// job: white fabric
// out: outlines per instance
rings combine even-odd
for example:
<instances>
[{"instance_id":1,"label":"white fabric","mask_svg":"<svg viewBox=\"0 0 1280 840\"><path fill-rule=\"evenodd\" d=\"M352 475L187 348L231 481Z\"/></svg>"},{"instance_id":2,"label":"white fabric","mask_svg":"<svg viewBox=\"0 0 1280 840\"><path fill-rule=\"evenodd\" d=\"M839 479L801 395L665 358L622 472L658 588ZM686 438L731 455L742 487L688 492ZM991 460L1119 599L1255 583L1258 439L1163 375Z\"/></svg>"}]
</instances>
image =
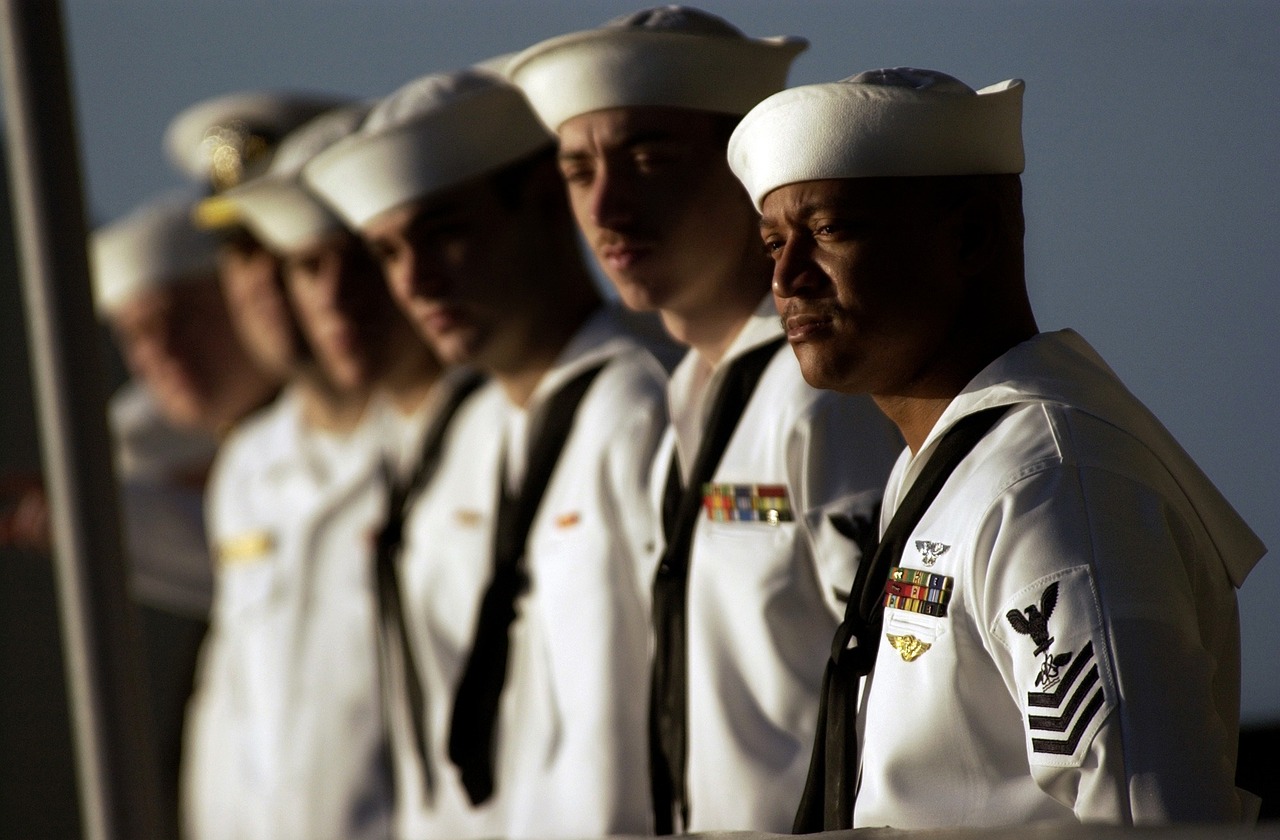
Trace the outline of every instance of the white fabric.
<instances>
[{"instance_id":1,"label":"white fabric","mask_svg":"<svg viewBox=\"0 0 1280 840\"><path fill-rule=\"evenodd\" d=\"M789 832L804 784L814 737L823 668L860 555L846 540L831 540L828 515L859 517L867 526L902 440L869 399L813 389L805 383L792 350L784 345L766 368L715 473L714 483L784 485L796 518L791 522L714 521L700 515L692 541L688 585L688 788L691 832L730 830ZM729 364L740 355L783 334L771 298L764 299L702 390L687 387L702 361L692 351L675 370L669 388L673 422L656 459L651 483L655 510L659 508L671 455L677 444L685 471L691 466L711 404ZM697 428L697 437L676 436L675 429ZM700 420L692 426L681 422L691 414Z\"/></svg>"},{"instance_id":2,"label":"white fabric","mask_svg":"<svg viewBox=\"0 0 1280 840\"><path fill-rule=\"evenodd\" d=\"M436 478L414 509L408 531L405 593L425 686L433 790L430 799L403 720L396 721L394 745L399 790L405 795L397 820L397 835L407 838L505 836L515 838L586 837L651 831L646 761L648 594L655 555L653 514L646 503L649 464L665 423L662 368L622 332L612 312L599 314L580 331L536 389L527 408L535 430L546 399L570 379L600 361L609 361L585 395L532 527L525 561L532 587L519 601L499 724L495 795L481 810L471 808L446 749L454 695L472 643L479 602L492 574L491 550L502 436L511 409L497 384L489 384L464 407Z\"/></svg>"},{"instance_id":3,"label":"white fabric","mask_svg":"<svg viewBox=\"0 0 1280 840\"><path fill-rule=\"evenodd\" d=\"M933 71L896 68L865 73L837 82L796 87L774 94L751 110L736 127L728 146L729 166L746 188L758 210L766 194L786 184L814 180L873 177L942 176L1023 172L1024 158L1021 130L1023 82L1015 78L976 91L948 76Z\"/></svg>"},{"instance_id":4,"label":"white fabric","mask_svg":"<svg viewBox=\"0 0 1280 840\"><path fill-rule=\"evenodd\" d=\"M95 303L100 315L109 316L142 292L175 283L208 277L216 271L217 240L212 235L197 229L191 219L196 201L190 196L171 194L154 199L121 218L94 231L91 237L89 253Z\"/></svg>"},{"instance_id":5,"label":"white fabric","mask_svg":"<svg viewBox=\"0 0 1280 840\"><path fill-rule=\"evenodd\" d=\"M903 453L886 490L885 523L930 456L939 437L960 418L989 406L1013 406L957 469L909 538L901 566L951 578L953 591L946 616L936 617L891 607L860 714L863 766L854 825L910 828L1009 825L1041 820L1141 823L1241 820L1242 807L1233 784L1239 709L1239 630L1234 590L1266 549L1176 443L1076 333L1065 331L1041 335L1010 350L980 373L947 408L916 457ZM931 646L909 662L890 644L889 636L911 636ZM1023 622L1034 608L1048 619L1039 643ZM1031 723L1033 717L1062 720L1057 729Z\"/></svg>"},{"instance_id":6,"label":"white fabric","mask_svg":"<svg viewBox=\"0 0 1280 840\"><path fill-rule=\"evenodd\" d=\"M499 169L550 146L552 138L537 121L520 91L490 71L472 69L429 75L405 85L376 106L358 132L318 154L304 169L304 181L352 227L358 229L381 213Z\"/></svg>"},{"instance_id":7,"label":"white fabric","mask_svg":"<svg viewBox=\"0 0 1280 840\"><path fill-rule=\"evenodd\" d=\"M268 170L262 175L225 191L219 198L235 209L248 228L272 249L289 252L343 226L341 220L302 184L301 175L302 167L321 151L354 132L369 111L367 105L348 105L325 113L293 131L282 140Z\"/></svg>"},{"instance_id":8,"label":"white fabric","mask_svg":"<svg viewBox=\"0 0 1280 840\"><path fill-rule=\"evenodd\" d=\"M383 516L385 502L376 422L365 422L337 448L319 446L301 418L301 398L288 389L275 403L241 426L220 452L210 484L208 511L209 534L219 559L213 615L189 712L184 774L185 823L193 840L317 840L389 837L391 807L377 676L371 532Z\"/></svg>"},{"instance_id":9,"label":"white fabric","mask_svg":"<svg viewBox=\"0 0 1280 840\"><path fill-rule=\"evenodd\" d=\"M171 613L198 619L206 619L212 597L213 577L205 534L203 508L204 477L216 452L216 442L206 434L175 428L166 422L146 388L132 379L112 396L108 408L113 439L132 595L139 601Z\"/></svg>"},{"instance_id":10,"label":"white fabric","mask_svg":"<svg viewBox=\"0 0 1280 840\"><path fill-rule=\"evenodd\" d=\"M596 110L615 107L660 106L741 115L765 97L783 88L791 62L808 44L803 38L791 37L749 39L725 21L688 7L664 7L643 12L596 28L552 38L528 48L508 62L506 73L525 93L544 124L553 131L570 118Z\"/></svg>"}]
</instances>

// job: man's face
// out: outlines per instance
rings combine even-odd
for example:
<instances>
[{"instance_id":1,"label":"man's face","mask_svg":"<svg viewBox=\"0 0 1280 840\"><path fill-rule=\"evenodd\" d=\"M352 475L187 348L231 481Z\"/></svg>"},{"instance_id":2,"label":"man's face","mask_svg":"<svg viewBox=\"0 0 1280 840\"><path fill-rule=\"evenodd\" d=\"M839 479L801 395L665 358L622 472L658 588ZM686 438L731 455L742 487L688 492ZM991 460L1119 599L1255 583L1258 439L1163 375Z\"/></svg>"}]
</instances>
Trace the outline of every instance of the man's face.
<instances>
[{"instance_id":1,"label":"man's face","mask_svg":"<svg viewBox=\"0 0 1280 840\"><path fill-rule=\"evenodd\" d=\"M292 375L304 354L297 325L285 297L278 260L257 241L245 235L238 235L220 246L218 255L219 271L232 322L244 346L259 367L282 379Z\"/></svg>"},{"instance_id":2,"label":"man's face","mask_svg":"<svg viewBox=\"0 0 1280 840\"><path fill-rule=\"evenodd\" d=\"M389 210L365 225L362 234L383 271L393 298L444 364L472 364L488 370L506 364L514 354L521 353L521 335L537 292L528 281L529 249L537 246L527 214L506 206L488 181L479 181L444 194Z\"/></svg>"},{"instance_id":3,"label":"man's face","mask_svg":"<svg viewBox=\"0 0 1280 840\"><path fill-rule=\"evenodd\" d=\"M186 281L142 292L119 308L111 317L111 325L130 371L147 385L165 415L173 424L190 428L217 425L237 396L246 362L233 332L216 278Z\"/></svg>"},{"instance_id":4,"label":"man's face","mask_svg":"<svg viewBox=\"0 0 1280 840\"><path fill-rule=\"evenodd\" d=\"M741 267L744 253L758 248L754 240L755 211L726 163L724 118L702 112L667 108L612 108L571 118L559 128L560 165L577 222L597 260L627 306L640 311L663 310L688 315L714 304L719 295L719 283Z\"/></svg>"},{"instance_id":5,"label":"man's face","mask_svg":"<svg viewBox=\"0 0 1280 840\"><path fill-rule=\"evenodd\" d=\"M378 266L361 239L340 229L289 253L284 262L286 288L302 329L318 362L329 377L339 387L353 389L369 387L385 372L395 348L392 342L402 317L395 310Z\"/></svg>"},{"instance_id":6,"label":"man's face","mask_svg":"<svg viewBox=\"0 0 1280 840\"><path fill-rule=\"evenodd\" d=\"M964 285L958 263L958 212L949 210L927 179L879 178L803 182L780 187L765 197L760 228L765 247L775 261L773 284L776 305L807 382L814 386L850 393L868 392L876 396L913 395L963 328L957 317L963 305Z\"/></svg>"}]
</instances>

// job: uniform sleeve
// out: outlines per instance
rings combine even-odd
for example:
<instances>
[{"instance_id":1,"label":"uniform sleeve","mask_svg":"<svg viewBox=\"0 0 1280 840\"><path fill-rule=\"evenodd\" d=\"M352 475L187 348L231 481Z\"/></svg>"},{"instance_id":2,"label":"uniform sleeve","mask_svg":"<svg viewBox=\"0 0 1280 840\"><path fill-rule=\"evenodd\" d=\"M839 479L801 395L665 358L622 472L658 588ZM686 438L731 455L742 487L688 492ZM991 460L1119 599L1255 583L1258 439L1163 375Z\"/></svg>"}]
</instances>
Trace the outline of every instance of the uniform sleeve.
<instances>
[{"instance_id":1,"label":"uniform sleeve","mask_svg":"<svg viewBox=\"0 0 1280 840\"><path fill-rule=\"evenodd\" d=\"M811 554L824 601L837 617L841 618L857 567L866 552L874 548L879 527L879 510L887 477L902 446L898 432L867 397L821 392L793 425L787 443L788 474L793 502Z\"/></svg>"},{"instance_id":2,"label":"uniform sleeve","mask_svg":"<svg viewBox=\"0 0 1280 840\"><path fill-rule=\"evenodd\" d=\"M1233 777L1237 720L1222 711L1216 684L1236 676L1236 666L1204 633L1201 616L1213 596L1196 569L1192 530L1161 496L1133 479L1098 468L1055 464L1021 478L998 497L982 526L977 546L975 591L983 592L980 614L989 649L1021 715L1027 762L1037 785L1085 821L1143 824L1176 821L1239 821L1241 814Z\"/></svg>"}]
</instances>

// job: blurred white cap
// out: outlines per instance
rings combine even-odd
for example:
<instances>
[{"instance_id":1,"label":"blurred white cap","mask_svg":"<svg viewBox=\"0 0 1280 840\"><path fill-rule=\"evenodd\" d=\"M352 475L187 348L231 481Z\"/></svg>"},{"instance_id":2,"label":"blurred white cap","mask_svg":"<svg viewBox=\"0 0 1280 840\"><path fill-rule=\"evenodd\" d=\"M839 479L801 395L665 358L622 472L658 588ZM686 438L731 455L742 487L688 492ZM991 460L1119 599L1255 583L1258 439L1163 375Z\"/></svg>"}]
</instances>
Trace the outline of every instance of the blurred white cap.
<instances>
[{"instance_id":1,"label":"blurred white cap","mask_svg":"<svg viewBox=\"0 0 1280 840\"><path fill-rule=\"evenodd\" d=\"M172 163L189 178L217 193L265 172L281 139L295 128L327 110L346 103L344 98L327 95L289 92L250 91L226 94L196 103L183 110L169 122L164 139L165 150ZM232 208L215 200L203 203L198 210L197 222L203 226L217 228L237 223Z\"/></svg>"},{"instance_id":2,"label":"blurred white cap","mask_svg":"<svg viewBox=\"0 0 1280 840\"><path fill-rule=\"evenodd\" d=\"M336 108L315 118L296 129L283 139L266 173L227 190L219 198L233 207L240 220L269 247L278 251L288 252L342 227L343 223L324 202L306 187L300 176L304 165L321 152L354 132L370 111L367 103Z\"/></svg>"},{"instance_id":3,"label":"blurred white cap","mask_svg":"<svg viewBox=\"0 0 1280 840\"><path fill-rule=\"evenodd\" d=\"M196 227L191 216L196 199L171 194L155 199L113 222L95 230L91 236L89 253L95 303L100 315L109 316L142 292L175 283L208 277L216 271L217 237Z\"/></svg>"},{"instance_id":4,"label":"blurred white cap","mask_svg":"<svg viewBox=\"0 0 1280 840\"><path fill-rule=\"evenodd\" d=\"M439 192L513 163L551 145L553 139L542 127L519 90L488 69L474 67L459 71L429 75L407 84L376 105L359 130L316 156L303 168L304 181L352 227L358 229L383 212Z\"/></svg>"}]
</instances>

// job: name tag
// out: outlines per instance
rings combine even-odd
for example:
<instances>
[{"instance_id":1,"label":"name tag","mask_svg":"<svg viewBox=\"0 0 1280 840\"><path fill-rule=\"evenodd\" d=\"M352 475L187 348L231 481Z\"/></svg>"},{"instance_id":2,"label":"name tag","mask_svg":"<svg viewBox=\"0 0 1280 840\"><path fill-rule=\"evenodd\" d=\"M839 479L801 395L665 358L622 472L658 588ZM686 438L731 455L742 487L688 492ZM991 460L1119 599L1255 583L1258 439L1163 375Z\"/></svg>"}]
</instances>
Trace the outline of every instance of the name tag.
<instances>
[{"instance_id":1,"label":"name tag","mask_svg":"<svg viewBox=\"0 0 1280 840\"><path fill-rule=\"evenodd\" d=\"M274 551L276 547L275 535L267 531L249 531L231 538L220 543L217 549L218 562L222 565L227 566L257 561Z\"/></svg>"}]
</instances>

